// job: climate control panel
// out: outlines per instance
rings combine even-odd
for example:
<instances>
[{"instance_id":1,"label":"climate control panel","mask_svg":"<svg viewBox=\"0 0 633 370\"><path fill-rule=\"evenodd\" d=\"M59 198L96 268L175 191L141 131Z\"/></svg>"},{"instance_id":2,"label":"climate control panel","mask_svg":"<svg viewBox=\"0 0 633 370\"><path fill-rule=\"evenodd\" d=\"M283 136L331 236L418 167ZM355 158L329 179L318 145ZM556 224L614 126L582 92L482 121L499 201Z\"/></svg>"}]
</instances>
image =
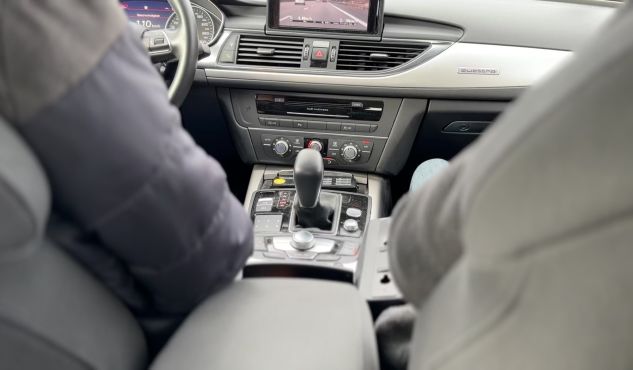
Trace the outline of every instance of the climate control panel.
<instances>
[{"instance_id":1,"label":"climate control panel","mask_svg":"<svg viewBox=\"0 0 633 370\"><path fill-rule=\"evenodd\" d=\"M291 162L300 151L306 148L310 148L320 152L326 165L335 166L342 166L367 163L370 159L374 148L374 141L370 139L331 137L323 137L265 134L261 134L260 141L263 152L267 157L278 159L284 159Z\"/></svg>"}]
</instances>

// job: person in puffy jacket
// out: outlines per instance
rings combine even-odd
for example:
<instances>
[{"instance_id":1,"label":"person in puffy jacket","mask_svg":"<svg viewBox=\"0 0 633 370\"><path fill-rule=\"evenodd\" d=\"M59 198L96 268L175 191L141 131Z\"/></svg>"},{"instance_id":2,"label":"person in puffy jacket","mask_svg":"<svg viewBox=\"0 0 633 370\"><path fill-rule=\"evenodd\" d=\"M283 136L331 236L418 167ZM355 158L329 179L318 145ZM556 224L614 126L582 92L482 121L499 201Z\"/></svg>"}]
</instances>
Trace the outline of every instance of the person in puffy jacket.
<instances>
[{"instance_id":1,"label":"person in puffy jacket","mask_svg":"<svg viewBox=\"0 0 633 370\"><path fill-rule=\"evenodd\" d=\"M13 124L32 148L45 168L52 188L55 217L48 234L108 286L138 315L184 315L202 300L234 280L252 251L252 224L241 204L230 192L223 168L198 147L182 127L180 113L168 100L166 87L116 0L0 0L0 115Z\"/></svg>"}]
</instances>

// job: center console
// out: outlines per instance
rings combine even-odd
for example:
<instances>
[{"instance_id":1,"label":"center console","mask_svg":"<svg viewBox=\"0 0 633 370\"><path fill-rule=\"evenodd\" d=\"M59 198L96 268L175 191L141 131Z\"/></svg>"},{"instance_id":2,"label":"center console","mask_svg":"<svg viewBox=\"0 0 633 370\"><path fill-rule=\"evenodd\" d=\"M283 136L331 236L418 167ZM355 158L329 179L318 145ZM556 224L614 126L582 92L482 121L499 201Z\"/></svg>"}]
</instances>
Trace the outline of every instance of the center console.
<instances>
[{"instance_id":1,"label":"center console","mask_svg":"<svg viewBox=\"0 0 633 370\"><path fill-rule=\"evenodd\" d=\"M296 93L273 91L237 89L219 89L219 96L227 116L232 123L230 127L241 157L245 162L292 166L298 153L305 148L312 148L321 153L326 169L354 172L376 173L388 175L397 174L403 167L426 109L427 100L411 99Z\"/></svg>"},{"instance_id":2,"label":"center console","mask_svg":"<svg viewBox=\"0 0 633 370\"><path fill-rule=\"evenodd\" d=\"M370 219L383 215L382 205L386 203L387 186L385 181L376 176L338 171L323 171L323 162L317 150L304 150L297 158L294 168L255 166L246 206L254 223L255 241L254 252L244 272L245 276L269 276L273 275L326 277L334 280L353 281L366 230ZM305 155L312 155L307 161Z\"/></svg>"}]
</instances>

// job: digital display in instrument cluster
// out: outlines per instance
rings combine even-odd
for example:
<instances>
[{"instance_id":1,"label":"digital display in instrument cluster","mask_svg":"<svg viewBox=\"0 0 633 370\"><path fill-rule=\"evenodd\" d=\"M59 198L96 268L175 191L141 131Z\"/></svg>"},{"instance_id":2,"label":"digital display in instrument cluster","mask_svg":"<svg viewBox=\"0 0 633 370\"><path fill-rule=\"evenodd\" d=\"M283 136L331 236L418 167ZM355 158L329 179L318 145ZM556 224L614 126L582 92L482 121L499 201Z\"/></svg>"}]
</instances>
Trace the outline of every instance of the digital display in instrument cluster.
<instances>
[{"instance_id":1,"label":"digital display in instrument cluster","mask_svg":"<svg viewBox=\"0 0 633 370\"><path fill-rule=\"evenodd\" d=\"M167 1L149 1L133 0L131 1L121 1L121 6L125 11L129 20L142 26L146 29L164 29L173 12L172 8Z\"/></svg>"}]
</instances>

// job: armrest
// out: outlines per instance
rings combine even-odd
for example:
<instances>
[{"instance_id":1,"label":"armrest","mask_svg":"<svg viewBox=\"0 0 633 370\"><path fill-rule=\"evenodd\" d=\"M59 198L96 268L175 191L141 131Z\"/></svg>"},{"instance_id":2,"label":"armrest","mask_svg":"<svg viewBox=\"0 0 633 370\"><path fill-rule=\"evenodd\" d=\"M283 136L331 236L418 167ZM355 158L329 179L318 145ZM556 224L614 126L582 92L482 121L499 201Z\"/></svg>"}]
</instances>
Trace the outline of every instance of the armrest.
<instances>
[{"instance_id":1,"label":"armrest","mask_svg":"<svg viewBox=\"0 0 633 370\"><path fill-rule=\"evenodd\" d=\"M208 370L222 369L247 370L261 369L280 370L324 370L378 370L378 363L375 339L371 317L367 304L352 285L317 280L295 279L246 279L238 282L202 303L184 323L152 365L155 370L169 369Z\"/></svg>"}]
</instances>

